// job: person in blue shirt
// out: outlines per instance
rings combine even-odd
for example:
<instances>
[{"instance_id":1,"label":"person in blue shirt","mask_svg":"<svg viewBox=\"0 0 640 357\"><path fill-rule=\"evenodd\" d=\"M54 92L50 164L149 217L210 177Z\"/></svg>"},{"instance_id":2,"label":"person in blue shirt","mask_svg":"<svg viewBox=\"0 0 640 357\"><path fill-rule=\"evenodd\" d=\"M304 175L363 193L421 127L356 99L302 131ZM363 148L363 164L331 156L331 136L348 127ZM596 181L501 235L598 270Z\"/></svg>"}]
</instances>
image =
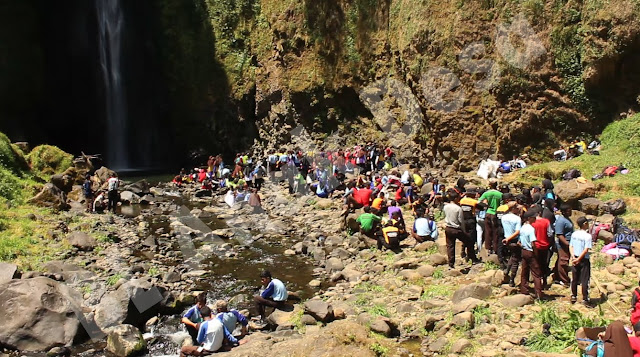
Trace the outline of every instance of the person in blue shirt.
<instances>
[{"instance_id":1,"label":"person in blue shirt","mask_svg":"<svg viewBox=\"0 0 640 357\"><path fill-rule=\"evenodd\" d=\"M557 239L557 253L558 255L554 269L553 276L554 282L564 286L569 286L570 282L569 275L569 262L570 258L569 245L574 228L571 220L572 210L571 206L567 204L561 204L560 209L561 215L556 216L555 227L555 231Z\"/></svg>"},{"instance_id":2,"label":"person in blue shirt","mask_svg":"<svg viewBox=\"0 0 640 357\"><path fill-rule=\"evenodd\" d=\"M224 300L217 300L216 305L217 314L216 316L231 333L235 330L236 324L239 323L242 327L242 337L248 333L247 329L248 321L246 317L235 309L229 310L227 302Z\"/></svg>"},{"instance_id":3,"label":"person in blue shirt","mask_svg":"<svg viewBox=\"0 0 640 357\"><path fill-rule=\"evenodd\" d=\"M425 218L425 211L422 209L416 209L416 217L411 234L412 236L418 243L426 241L436 241L438 237L438 230L435 221Z\"/></svg>"},{"instance_id":4,"label":"person in blue shirt","mask_svg":"<svg viewBox=\"0 0 640 357\"><path fill-rule=\"evenodd\" d=\"M572 266L571 295L571 302L574 303L577 301L577 288L580 283L582 290L583 304L588 307L592 307L589 295L589 287L591 271L590 259L590 253L592 246L592 236L587 232L589 223L586 217L579 217L577 223L579 229L572 233L569 245L570 255Z\"/></svg>"},{"instance_id":5,"label":"person in blue shirt","mask_svg":"<svg viewBox=\"0 0 640 357\"><path fill-rule=\"evenodd\" d=\"M188 356L205 356L219 351L223 347L225 340L232 346L237 346L246 343L246 340L240 341L233 337L223 324L221 320L217 318L212 319L212 313L210 308L206 306L203 306L200 311L204 321L202 322L197 335L197 345L193 346L185 346L181 348L180 355L181 357Z\"/></svg>"},{"instance_id":6,"label":"person in blue shirt","mask_svg":"<svg viewBox=\"0 0 640 357\"><path fill-rule=\"evenodd\" d=\"M204 321L201 312L202 308L206 307L206 292L201 292L196 298L196 304L189 309L182 317L181 321L185 326L193 341L195 345L197 341L198 328L200 328L200 324Z\"/></svg>"},{"instance_id":7,"label":"person in blue shirt","mask_svg":"<svg viewBox=\"0 0 640 357\"><path fill-rule=\"evenodd\" d=\"M257 309L260 314L262 320L264 321L265 317L265 309L267 306L275 308L282 308L288 297L288 293L283 282L278 279L273 279L271 273L265 270L260 275L262 285L266 287L261 294L254 297L254 301Z\"/></svg>"}]
</instances>

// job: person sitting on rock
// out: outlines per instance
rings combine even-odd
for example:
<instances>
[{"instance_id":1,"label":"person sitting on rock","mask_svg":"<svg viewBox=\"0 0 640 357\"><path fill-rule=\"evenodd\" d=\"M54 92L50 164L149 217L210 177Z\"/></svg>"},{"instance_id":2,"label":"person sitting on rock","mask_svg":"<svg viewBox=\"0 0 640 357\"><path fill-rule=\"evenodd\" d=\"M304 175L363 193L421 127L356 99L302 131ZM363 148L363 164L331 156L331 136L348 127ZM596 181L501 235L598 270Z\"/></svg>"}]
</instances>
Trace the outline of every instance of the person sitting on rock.
<instances>
[{"instance_id":1,"label":"person sitting on rock","mask_svg":"<svg viewBox=\"0 0 640 357\"><path fill-rule=\"evenodd\" d=\"M376 231L377 225L381 220L382 218L372 213L372 208L368 206L364 206L364 213L359 216L356 221L360 226L360 233L361 233L372 238L375 231Z\"/></svg>"},{"instance_id":2,"label":"person sitting on rock","mask_svg":"<svg viewBox=\"0 0 640 357\"><path fill-rule=\"evenodd\" d=\"M385 193L383 192L379 192L378 197L374 199L372 205L371 204L372 212L373 213L377 215L381 215L385 213L387 209L385 197Z\"/></svg>"},{"instance_id":3,"label":"person sitting on rock","mask_svg":"<svg viewBox=\"0 0 640 357\"><path fill-rule=\"evenodd\" d=\"M435 221L425 218L425 211L422 209L416 209L416 218L414 222L413 228L411 232L412 237L419 243L427 241L436 241L438 237L438 230Z\"/></svg>"},{"instance_id":4,"label":"person sitting on rock","mask_svg":"<svg viewBox=\"0 0 640 357\"><path fill-rule=\"evenodd\" d=\"M246 340L239 341L229 332L220 319L216 318L212 319L212 313L210 308L206 306L203 306L200 312L204 321L202 322L197 335L197 346L185 346L181 348L180 356L205 356L217 352L222 348L223 344L226 340L233 346L241 345L246 343Z\"/></svg>"},{"instance_id":5,"label":"person sitting on rock","mask_svg":"<svg viewBox=\"0 0 640 357\"><path fill-rule=\"evenodd\" d=\"M216 317L221 320L221 321L227 330L232 333L235 329L237 323L240 323L242 327L241 335L244 336L247 334L248 321L246 317L235 309L229 310L227 302L224 300L218 300L216 303L216 307L217 313Z\"/></svg>"},{"instance_id":6,"label":"person sitting on rock","mask_svg":"<svg viewBox=\"0 0 640 357\"><path fill-rule=\"evenodd\" d=\"M194 343L197 344L197 339L198 331L203 320L202 316L201 311L206 305L206 292L201 292L196 298L196 304L187 311L182 317L181 322L184 324Z\"/></svg>"},{"instance_id":7,"label":"person sitting on rock","mask_svg":"<svg viewBox=\"0 0 640 357\"><path fill-rule=\"evenodd\" d=\"M284 284L281 280L272 278L271 272L265 270L260 275L262 285L267 287L260 293L261 294L254 297L254 302L263 322L266 316L265 313L265 309L267 306L275 308L282 308L284 305L288 297L288 293Z\"/></svg>"}]
</instances>

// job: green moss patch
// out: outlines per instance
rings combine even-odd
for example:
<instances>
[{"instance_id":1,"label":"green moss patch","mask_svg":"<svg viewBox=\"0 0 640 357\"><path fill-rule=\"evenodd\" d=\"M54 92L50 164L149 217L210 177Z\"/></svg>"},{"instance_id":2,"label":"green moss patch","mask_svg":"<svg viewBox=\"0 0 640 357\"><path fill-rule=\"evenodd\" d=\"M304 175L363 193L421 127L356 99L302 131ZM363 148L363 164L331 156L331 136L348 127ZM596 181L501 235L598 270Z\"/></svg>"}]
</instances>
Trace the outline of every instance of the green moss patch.
<instances>
[{"instance_id":1,"label":"green moss patch","mask_svg":"<svg viewBox=\"0 0 640 357\"><path fill-rule=\"evenodd\" d=\"M27 157L29 163L34 173L40 176L47 176L63 172L72 165L73 159L73 155L67 153L55 146L47 145L41 145L34 148Z\"/></svg>"}]
</instances>

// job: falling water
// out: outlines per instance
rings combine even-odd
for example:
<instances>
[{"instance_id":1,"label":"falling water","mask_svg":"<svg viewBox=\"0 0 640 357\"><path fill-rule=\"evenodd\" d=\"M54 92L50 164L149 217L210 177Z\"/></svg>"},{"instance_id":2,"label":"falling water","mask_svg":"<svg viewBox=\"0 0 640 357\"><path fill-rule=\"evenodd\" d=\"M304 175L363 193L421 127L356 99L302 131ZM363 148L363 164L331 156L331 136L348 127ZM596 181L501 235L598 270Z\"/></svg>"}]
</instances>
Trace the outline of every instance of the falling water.
<instances>
[{"instance_id":1,"label":"falling water","mask_svg":"<svg viewBox=\"0 0 640 357\"><path fill-rule=\"evenodd\" d=\"M121 5L121 0L96 0L96 4L99 34L100 62L104 78L107 128L106 138L107 150L107 162L114 169L125 169L129 167L127 144L127 115L124 86L121 74L121 55L124 21Z\"/></svg>"}]
</instances>

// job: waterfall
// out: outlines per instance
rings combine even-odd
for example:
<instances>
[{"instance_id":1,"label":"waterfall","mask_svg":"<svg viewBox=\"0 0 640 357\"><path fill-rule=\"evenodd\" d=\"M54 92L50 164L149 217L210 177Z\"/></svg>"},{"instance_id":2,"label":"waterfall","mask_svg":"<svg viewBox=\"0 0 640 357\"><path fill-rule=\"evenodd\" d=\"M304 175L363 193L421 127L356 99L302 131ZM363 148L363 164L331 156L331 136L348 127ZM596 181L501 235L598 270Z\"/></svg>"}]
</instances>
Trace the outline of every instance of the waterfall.
<instances>
[{"instance_id":1,"label":"waterfall","mask_svg":"<svg viewBox=\"0 0 640 357\"><path fill-rule=\"evenodd\" d=\"M105 93L106 135L107 154L106 158L109 165L113 169L125 169L129 167L127 136L127 112L125 92L121 70L121 54L124 25L124 20L121 5L121 0L96 0L96 5L98 25L100 62L104 80Z\"/></svg>"}]
</instances>

